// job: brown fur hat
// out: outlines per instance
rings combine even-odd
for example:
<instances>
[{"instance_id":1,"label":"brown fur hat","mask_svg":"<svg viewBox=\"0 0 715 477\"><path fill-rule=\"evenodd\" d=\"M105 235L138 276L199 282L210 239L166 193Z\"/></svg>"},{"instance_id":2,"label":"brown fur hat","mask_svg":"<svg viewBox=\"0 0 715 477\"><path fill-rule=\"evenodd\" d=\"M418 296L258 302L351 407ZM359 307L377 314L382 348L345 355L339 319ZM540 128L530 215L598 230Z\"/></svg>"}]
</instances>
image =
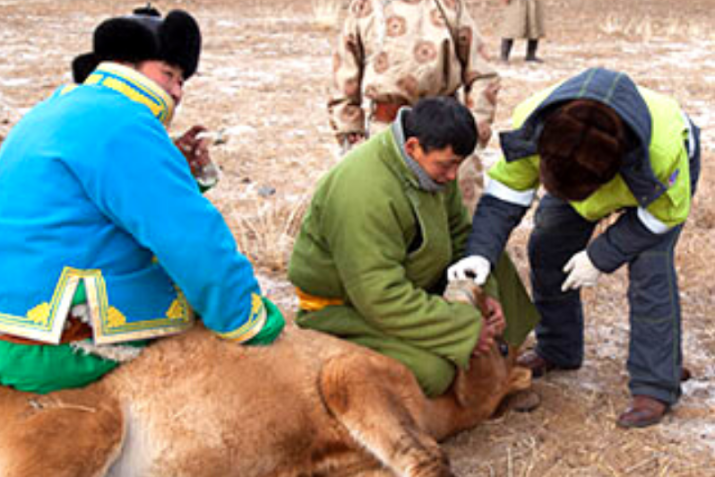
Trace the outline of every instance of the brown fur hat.
<instances>
[{"instance_id":1,"label":"brown fur hat","mask_svg":"<svg viewBox=\"0 0 715 477\"><path fill-rule=\"evenodd\" d=\"M591 100L572 100L558 107L545 118L543 130L538 141L538 152L540 156L540 169L541 181L548 192L557 197L572 201L584 200L601 186L612 180L620 169L627 146L627 126L613 109L597 101Z\"/></svg>"}]
</instances>

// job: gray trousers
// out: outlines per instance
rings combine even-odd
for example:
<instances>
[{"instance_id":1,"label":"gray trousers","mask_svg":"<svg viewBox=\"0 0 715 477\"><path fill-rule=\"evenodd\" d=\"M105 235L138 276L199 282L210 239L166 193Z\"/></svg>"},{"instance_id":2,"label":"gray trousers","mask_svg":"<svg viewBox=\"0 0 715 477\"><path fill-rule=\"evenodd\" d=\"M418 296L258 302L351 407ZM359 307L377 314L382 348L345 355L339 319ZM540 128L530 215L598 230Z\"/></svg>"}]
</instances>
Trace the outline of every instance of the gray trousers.
<instances>
[{"instance_id":1,"label":"gray trousers","mask_svg":"<svg viewBox=\"0 0 715 477\"><path fill-rule=\"evenodd\" d=\"M627 294L629 305L630 339L627 367L630 376L629 389L633 395L645 395L673 405L681 394L680 381L682 362L681 311L677 278L674 262L674 251L682 230L682 224L662 235L658 243L641 253L627 264L629 282ZM536 211L534 228L528 246L534 302L542 318L536 329L537 345L536 351L540 356L561 367L574 368L581 366L584 350L584 315L579 289L561 293L561 286L567 275L562 270L566 262L576 253L586 248L597 222L589 222L582 217L566 202L547 194L541 201ZM696 127L696 142L690 161L692 188L694 194L700 170L700 152Z\"/></svg>"}]
</instances>

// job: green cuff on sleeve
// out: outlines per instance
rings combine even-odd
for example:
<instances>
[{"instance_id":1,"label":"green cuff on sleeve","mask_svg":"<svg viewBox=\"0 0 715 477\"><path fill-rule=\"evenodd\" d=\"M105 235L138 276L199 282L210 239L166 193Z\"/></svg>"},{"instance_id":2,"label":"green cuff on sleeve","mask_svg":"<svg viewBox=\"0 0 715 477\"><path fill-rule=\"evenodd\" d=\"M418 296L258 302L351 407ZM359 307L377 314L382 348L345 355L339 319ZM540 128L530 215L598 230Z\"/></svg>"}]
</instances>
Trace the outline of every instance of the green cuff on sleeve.
<instances>
[{"instance_id":1,"label":"green cuff on sleeve","mask_svg":"<svg viewBox=\"0 0 715 477\"><path fill-rule=\"evenodd\" d=\"M285 325L285 320L281 312L276 305L272 303L267 297L261 297L266 309L266 321L258 334L246 342L247 345L255 345L264 346L273 343L281 333Z\"/></svg>"}]
</instances>

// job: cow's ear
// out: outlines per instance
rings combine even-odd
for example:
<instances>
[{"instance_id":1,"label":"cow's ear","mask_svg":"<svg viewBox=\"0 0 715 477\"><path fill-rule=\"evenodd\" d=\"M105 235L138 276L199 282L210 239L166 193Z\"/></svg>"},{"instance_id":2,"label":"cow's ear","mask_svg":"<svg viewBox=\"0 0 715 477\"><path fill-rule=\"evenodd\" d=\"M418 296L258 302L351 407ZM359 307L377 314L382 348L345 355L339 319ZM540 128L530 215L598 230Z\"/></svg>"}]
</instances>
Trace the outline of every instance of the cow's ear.
<instances>
[{"instance_id":1,"label":"cow's ear","mask_svg":"<svg viewBox=\"0 0 715 477\"><path fill-rule=\"evenodd\" d=\"M515 366L510 372L509 380L509 384L508 388L510 393L527 390L531 388L532 382L532 375L531 370L519 366Z\"/></svg>"}]
</instances>

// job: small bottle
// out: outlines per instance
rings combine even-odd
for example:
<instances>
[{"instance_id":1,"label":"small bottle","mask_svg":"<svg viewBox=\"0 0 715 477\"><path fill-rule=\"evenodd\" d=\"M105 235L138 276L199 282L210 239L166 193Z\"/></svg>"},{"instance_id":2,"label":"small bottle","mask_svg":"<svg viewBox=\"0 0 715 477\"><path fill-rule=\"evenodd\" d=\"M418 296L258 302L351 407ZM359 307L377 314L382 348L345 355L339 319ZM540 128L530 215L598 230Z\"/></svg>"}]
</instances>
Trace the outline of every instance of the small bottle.
<instances>
[{"instance_id":1,"label":"small bottle","mask_svg":"<svg viewBox=\"0 0 715 477\"><path fill-rule=\"evenodd\" d=\"M209 161L199 169L195 177L200 186L205 189L209 189L216 185L219 180L221 175L220 170L213 161Z\"/></svg>"}]
</instances>

